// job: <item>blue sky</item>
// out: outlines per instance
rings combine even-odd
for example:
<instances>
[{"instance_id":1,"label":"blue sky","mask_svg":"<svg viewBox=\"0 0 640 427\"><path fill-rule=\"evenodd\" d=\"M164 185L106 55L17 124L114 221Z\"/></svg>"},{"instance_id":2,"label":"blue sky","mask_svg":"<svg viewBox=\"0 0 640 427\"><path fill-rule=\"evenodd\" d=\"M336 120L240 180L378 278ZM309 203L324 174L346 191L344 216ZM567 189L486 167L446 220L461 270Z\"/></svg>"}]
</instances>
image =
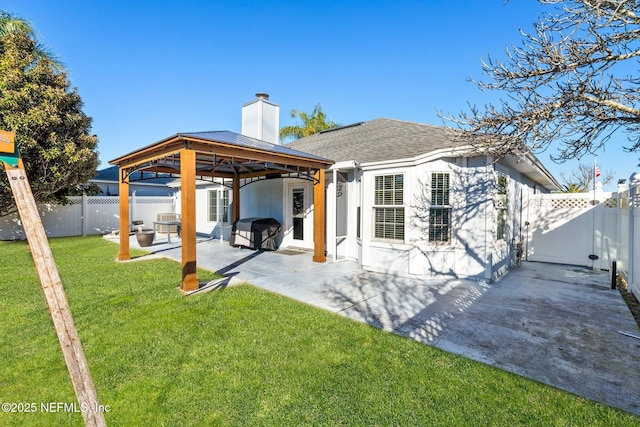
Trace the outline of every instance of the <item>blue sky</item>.
<instances>
[{"instance_id":1,"label":"blue sky","mask_svg":"<svg viewBox=\"0 0 640 427\"><path fill-rule=\"evenodd\" d=\"M343 125L383 117L441 125L437 110L456 114L470 103L480 105L496 99L497 94L480 92L467 78L482 78L480 58L503 55L505 46L520 39L518 28L529 29L544 7L532 0L512 0L504 6L503 0L359 1L176 1L4 0L0 8L31 21L43 42L63 61L85 104L84 111L93 118L93 132L98 134L101 169L116 157L179 132L226 130L241 132L241 105L253 99L256 92L265 92L281 107L280 126L296 123L288 114L293 109L309 111L319 102L331 120ZM639 154L625 153L621 147L627 142L621 137L609 143L605 152L598 155L598 163L604 171L611 170L617 179L605 189L614 191L617 181L638 170ZM578 160L556 165L548 157L556 152L553 148L538 156L559 180L561 171L575 169ZM593 157L580 160L592 165Z\"/></svg>"}]
</instances>

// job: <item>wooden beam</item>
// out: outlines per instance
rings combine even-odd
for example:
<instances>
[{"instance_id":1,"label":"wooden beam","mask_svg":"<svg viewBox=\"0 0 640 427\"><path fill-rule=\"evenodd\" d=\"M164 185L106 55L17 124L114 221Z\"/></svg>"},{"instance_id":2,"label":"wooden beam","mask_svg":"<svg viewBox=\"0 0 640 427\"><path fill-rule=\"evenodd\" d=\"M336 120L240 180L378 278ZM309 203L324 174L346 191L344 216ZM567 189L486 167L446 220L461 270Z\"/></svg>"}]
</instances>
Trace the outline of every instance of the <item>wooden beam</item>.
<instances>
[{"instance_id":1,"label":"wooden beam","mask_svg":"<svg viewBox=\"0 0 640 427\"><path fill-rule=\"evenodd\" d=\"M170 143L160 144L156 144L152 146L144 148L112 160L109 163L113 165L118 165L122 167L131 167L143 162L152 160L178 153L184 146L184 141L176 140Z\"/></svg>"},{"instance_id":2,"label":"wooden beam","mask_svg":"<svg viewBox=\"0 0 640 427\"><path fill-rule=\"evenodd\" d=\"M66 296L46 235L26 174L20 160L18 169L5 166L9 181L41 284L42 289L49 309L56 332L78 401L81 407L86 409L81 412L86 426L106 426L106 421L100 405L91 375L73 319Z\"/></svg>"},{"instance_id":3,"label":"wooden beam","mask_svg":"<svg viewBox=\"0 0 640 427\"><path fill-rule=\"evenodd\" d=\"M129 235L130 228L129 195L129 181L128 177L124 178L122 177L123 171L120 167L118 172L119 186L119 240L120 246L117 260L121 261L130 260L131 258L130 254Z\"/></svg>"},{"instance_id":4,"label":"wooden beam","mask_svg":"<svg viewBox=\"0 0 640 427\"><path fill-rule=\"evenodd\" d=\"M188 149L182 149L180 153L181 204L182 238L182 281L180 287L182 291L187 292L199 289L199 282L197 277L196 260L196 196L195 192L196 188L195 182L196 166L196 152Z\"/></svg>"},{"instance_id":5,"label":"wooden beam","mask_svg":"<svg viewBox=\"0 0 640 427\"><path fill-rule=\"evenodd\" d=\"M312 258L314 262L326 262L325 245L325 171L322 167L315 174L316 183L314 185L314 254Z\"/></svg>"},{"instance_id":6,"label":"wooden beam","mask_svg":"<svg viewBox=\"0 0 640 427\"><path fill-rule=\"evenodd\" d=\"M237 146L229 146L212 143L207 143L196 141L192 141L189 145L191 149L198 151L201 154L207 153L212 155L215 154L219 157L224 158L224 157L257 161L264 162L285 163L294 166L316 169L325 167L333 162L326 163L316 160L306 159L299 157L276 153L269 153Z\"/></svg>"}]
</instances>

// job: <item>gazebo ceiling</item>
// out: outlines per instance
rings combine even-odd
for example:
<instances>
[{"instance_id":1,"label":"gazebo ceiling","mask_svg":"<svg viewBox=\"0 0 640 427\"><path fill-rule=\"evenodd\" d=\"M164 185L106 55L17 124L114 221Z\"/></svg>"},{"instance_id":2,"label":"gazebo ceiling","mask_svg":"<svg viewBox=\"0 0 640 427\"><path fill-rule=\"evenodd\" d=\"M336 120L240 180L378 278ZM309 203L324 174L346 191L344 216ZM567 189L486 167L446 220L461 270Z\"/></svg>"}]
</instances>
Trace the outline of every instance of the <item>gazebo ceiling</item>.
<instances>
[{"instance_id":1,"label":"gazebo ceiling","mask_svg":"<svg viewBox=\"0 0 640 427\"><path fill-rule=\"evenodd\" d=\"M296 174L309 177L317 170L333 163L331 160L227 131L213 131L215 132L180 133L110 161L109 163L119 165L124 178L136 171L143 171L176 174L180 174L180 150L186 149L196 151L196 175L204 177L243 178L270 175Z\"/></svg>"}]
</instances>

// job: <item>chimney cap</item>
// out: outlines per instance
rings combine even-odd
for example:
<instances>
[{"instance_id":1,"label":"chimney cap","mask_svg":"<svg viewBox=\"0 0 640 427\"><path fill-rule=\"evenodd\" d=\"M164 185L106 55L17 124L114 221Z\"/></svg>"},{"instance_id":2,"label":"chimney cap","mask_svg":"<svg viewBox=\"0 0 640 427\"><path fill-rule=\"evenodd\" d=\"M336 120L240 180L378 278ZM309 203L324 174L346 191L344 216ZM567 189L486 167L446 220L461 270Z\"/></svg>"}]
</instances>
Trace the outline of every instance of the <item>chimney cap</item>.
<instances>
[{"instance_id":1,"label":"chimney cap","mask_svg":"<svg viewBox=\"0 0 640 427\"><path fill-rule=\"evenodd\" d=\"M266 99L267 100L269 99L269 95L266 93L257 93L255 94L256 98Z\"/></svg>"}]
</instances>

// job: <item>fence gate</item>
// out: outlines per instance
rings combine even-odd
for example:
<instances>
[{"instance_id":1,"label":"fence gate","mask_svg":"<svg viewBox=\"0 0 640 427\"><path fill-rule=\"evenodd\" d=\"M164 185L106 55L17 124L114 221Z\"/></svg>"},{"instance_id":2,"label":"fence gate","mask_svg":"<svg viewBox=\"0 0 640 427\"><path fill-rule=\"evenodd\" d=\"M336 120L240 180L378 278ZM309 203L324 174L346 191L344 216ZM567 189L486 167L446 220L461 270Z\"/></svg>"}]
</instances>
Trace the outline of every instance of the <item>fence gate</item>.
<instances>
[{"instance_id":1,"label":"fence gate","mask_svg":"<svg viewBox=\"0 0 640 427\"><path fill-rule=\"evenodd\" d=\"M616 259L617 219L617 199L612 194L597 191L588 193L539 194L531 196L526 209L527 217L525 225L525 252L526 260L577 265L606 270L610 269L611 261Z\"/></svg>"}]
</instances>

